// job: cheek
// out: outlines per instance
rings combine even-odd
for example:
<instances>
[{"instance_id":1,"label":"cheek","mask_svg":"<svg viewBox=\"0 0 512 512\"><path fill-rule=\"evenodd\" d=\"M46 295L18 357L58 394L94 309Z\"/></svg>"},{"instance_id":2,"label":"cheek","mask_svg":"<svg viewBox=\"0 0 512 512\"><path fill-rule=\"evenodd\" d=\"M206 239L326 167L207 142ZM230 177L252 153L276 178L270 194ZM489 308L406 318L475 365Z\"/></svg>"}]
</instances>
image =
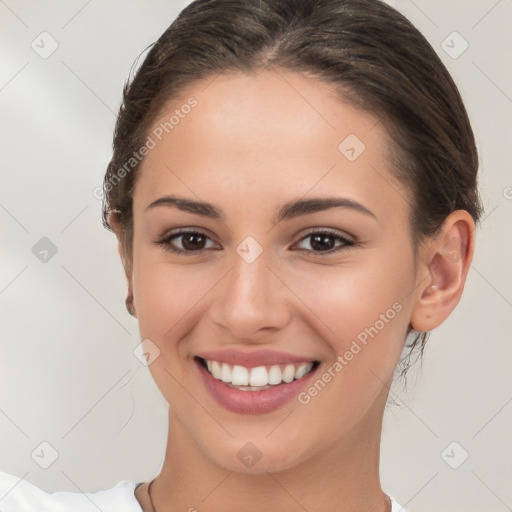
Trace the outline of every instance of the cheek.
<instances>
[{"instance_id":1,"label":"cheek","mask_svg":"<svg viewBox=\"0 0 512 512\"><path fill-rule=\"evenodd\" d=\"M332 359L325 364L317 378L299 399L313 420L312 430L332 425L332 435L338 435L341 423L348 430L360 421L382 393L386 393L403 348L409 319L410 305L406 296L411 292L413 268L403 259L400 265L368 265L360 270L339 268L320 271L303 277L299 292L311 307L310 323L314 321L317 326L317 330L321 330L324 342L328 344Z\"/></svg>"},{"instance_id":2,"label":"cheek","mask_svg":"<svg viewBox=\"0 0 512 512\"><path fill-rule=\"evenodd\" d=\"M193 331L203 312L203 300L215 283L215 272L200 270L193 265L170 265L142 254L138 261L134 261L133 285L135 304L141 340L150 339L158 348L159 354L149 367L152 377L171 408L182 411L185 418L190 398L183 390L181 383L186 381L191 368L183 362L188 354L188 341L193 335Z\"/></svg>"},{"instance_id":3,"label":"cheek","mask_svg":"<svg viewBox=\"0 0 512 512\"><path fill-rule=\"evenodd\" d=\"M162 354L170 353L171 357L178 345L173 345L173 340L180 340L193 326L193 321L197 321L199 312L206 297L218 279L216 271L207 265L171 265L160 256L144 254L142 250L140 255L134 255L133 290L141 337L150 339L161 348ZM165 342L165 352L162 348Z\"/></svg>"},{"instance_id":4,"label":"cheek","mask_svg":"<svg viewBox=\"0 0 512 512\"><path fill-rule=\"evenodd\" d=\"M310 323L314 321L328 347L332 357L322 369L314 386L305 392L302 403L310 402L317 413L318 424L342 417L349 423L358 421L386 387L393 375L402 351L410 318L411 298L414 282L414 271L412 257L405 251L390 251L357 263L342 265L332 268L323 267L313 268L296 280L299 287L297 292L311 308Z\"/></svg>"},{"instance_id":5,"label":"cheek","mask_svg":"<svg viewBox=\"0 0 512 512\"><path fill-rule=\"evenodd\" d=\"M296 284L295 292L311 309L311 317L316 316L318 325L323 325L322 331L336 353L341 354L350 347L351 340L359 339L364 343L365 338L393 338L393 333L402 332L404 324L408 325L407 311L409 306L409 297L414 285L414 279L412 261L405 257L395 258L392 253L375 258L367 258L363 261L356 261L337 266L310 266L294 276L293 280ZM388 342L400 342L400 340L389 339Z\"/></svg>"}]
</instances>

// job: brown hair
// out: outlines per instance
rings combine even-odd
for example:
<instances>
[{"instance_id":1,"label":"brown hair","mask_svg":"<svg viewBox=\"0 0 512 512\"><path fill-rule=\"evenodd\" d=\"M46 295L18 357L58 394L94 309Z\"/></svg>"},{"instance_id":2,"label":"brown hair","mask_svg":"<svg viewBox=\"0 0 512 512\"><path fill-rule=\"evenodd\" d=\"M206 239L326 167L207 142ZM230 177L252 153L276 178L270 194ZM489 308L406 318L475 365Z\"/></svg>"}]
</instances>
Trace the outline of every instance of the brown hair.
<instances>
[{"instance_id":1,"label":"brown hair","mask_svg":"<svg viewBox=\"0 0 512 512\"><path fill-rule=\"evenodd\" d=\"M115 214L120 222L127 256L131 258L133 233L132 200L139 162L127 169L126 164L145 143L149 130L164 106L193 83L213 75L233 71L250 72L277 67L307 74L332 85L340 92L340 98L379 118L393 140L393 173L412 193L411 232L415 247L426 235L435 233L449 214L458 208L468 211L477 224L482 212L477 186L478 158L472 129L459 92L446 68L429 43L407 19L391 7L377 0L197 0L188 6L154 44L131 81L126 83L113 139L113 155L106 172L104 183L103 223L110 230L109 214ZM408 363L414 347L422 352L429 332L415 332L409 345Z\"/></svg>"}]
</instances>

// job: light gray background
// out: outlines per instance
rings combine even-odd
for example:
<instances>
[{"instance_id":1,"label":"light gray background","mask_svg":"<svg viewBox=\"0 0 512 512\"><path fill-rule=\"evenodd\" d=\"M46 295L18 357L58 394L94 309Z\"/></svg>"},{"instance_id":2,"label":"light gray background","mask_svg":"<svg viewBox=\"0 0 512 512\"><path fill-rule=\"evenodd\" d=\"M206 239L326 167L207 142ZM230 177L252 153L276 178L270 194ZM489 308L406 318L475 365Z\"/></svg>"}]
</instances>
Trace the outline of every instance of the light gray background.
<instances>
[{"instance_id":1,"label":"light gray background","mask_svg":"<svg viewBox=\"0 0 512 512\"><path fill-rule=\"evenodd\" d=\"M137 55L160 35L188 1L44 1L0 0L0 130L2 181L0 201L1 247L0 284L1 324L0 392L1 470L22 477L49 492L60 490L91 492L113 486L120 480L146 481L160 472L167 436L167 406L147 370L132 353L139 343L137 323L124 309L126 286L113 235L101 228L101 201L95 197L111 153L110 144L122 86ZM431 335L422 367L411 373L409 392L395 388L400 406L390 407L385 416L382 449L383 488L411 511L504 511L512 508L512 447L511 324L512 290L510 219L512 204L511 146L512 94L511 82L512 8L511 0L397 0L393 3L426 35L452 73L463 95L477 136L481 163L481 192L486 210L482 228L478 230L476 253L461 303L448 320ZM42 237L48 237L59 251L42 263L31 250ZM52 48L45 30L58 42L58 49L45 60L30 46ZM458 53L464 43L451 33L456 30L470 46L456 59L443 50L443 41ZM43 442L51 443L59 456L47 470L38 465L52 452ZM457 469L450 468L461 460L466 450L470 457ZM458 445L442 451L455 440Z\"/></svg>"}]
</instances>

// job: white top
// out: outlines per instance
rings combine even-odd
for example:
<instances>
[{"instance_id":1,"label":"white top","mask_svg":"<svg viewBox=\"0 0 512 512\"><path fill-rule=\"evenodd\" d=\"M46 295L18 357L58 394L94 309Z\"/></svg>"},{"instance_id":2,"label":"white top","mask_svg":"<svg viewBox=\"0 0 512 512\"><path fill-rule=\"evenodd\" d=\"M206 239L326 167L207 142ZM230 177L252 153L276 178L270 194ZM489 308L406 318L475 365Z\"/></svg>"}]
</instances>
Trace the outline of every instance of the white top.
<instances>
[{"instance_id":1,"label":"white top","mask_svg":"<svg viewBox=\"0 0 512 512\"><path fill-rule=\"evenodd\" d=\"M112 488L91 493L86 493L62 491L52 493L48 493L27 481L10 474L0 471L0 512L96 512L100 511L105 512L142 512L142 509L134 493L136 486L144 482L120 481ZM391 497L392 503L392 512L407 512Z\"/></svg>"}]
</instances>

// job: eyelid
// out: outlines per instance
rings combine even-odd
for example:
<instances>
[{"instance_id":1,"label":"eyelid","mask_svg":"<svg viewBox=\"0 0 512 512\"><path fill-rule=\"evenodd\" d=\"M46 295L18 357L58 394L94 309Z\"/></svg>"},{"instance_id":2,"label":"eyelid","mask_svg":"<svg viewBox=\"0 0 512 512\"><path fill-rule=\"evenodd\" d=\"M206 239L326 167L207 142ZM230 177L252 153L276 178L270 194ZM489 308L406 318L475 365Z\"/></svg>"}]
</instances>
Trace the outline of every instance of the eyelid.
<instances>
[{"instance_id":1,"label":"eyelid","mask_svg":"<svg viewBox=\"0 0 512 512\"><path fill-rule=\"evenodd\" d=\"M316 228L311 228L301 235L301 237L299 241L304 239L304 238L313 234L320 233L325 233L334 236L339 237L347 241L347 242L351 242L356 243L356 239L351 235L343 231L337 230L333 228L321 227L314 227Z\"/></svg>"},{"instance_id":2,"label":"eyelid","mask_svg":"<svg viewBox=\"0 0 512 512\"><path fill-rule=\"evenodd\" d=\"M219 245L215 238L208 229L201 227L190 226L183 228L177 228L168 230L162 235L157 240L164 240L172 238L172 237L184 234L196 233L205 236Z\"/></svg>"}]
</instances>

